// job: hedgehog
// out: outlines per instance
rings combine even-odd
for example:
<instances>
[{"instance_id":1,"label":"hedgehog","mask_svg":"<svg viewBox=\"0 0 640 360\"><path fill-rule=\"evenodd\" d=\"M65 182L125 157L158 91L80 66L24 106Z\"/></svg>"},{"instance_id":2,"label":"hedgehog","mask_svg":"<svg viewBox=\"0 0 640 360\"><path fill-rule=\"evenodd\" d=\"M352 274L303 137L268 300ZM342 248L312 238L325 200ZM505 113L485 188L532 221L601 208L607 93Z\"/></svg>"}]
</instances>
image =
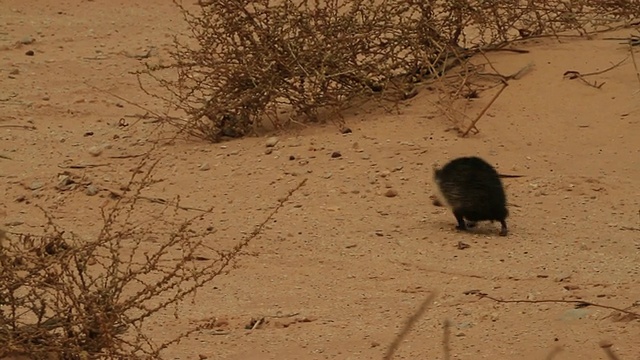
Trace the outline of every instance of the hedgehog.
<instances>
[{"instance_id":1,"label":"hedgehog","mask_svg":"<svg viewBox=\"0 0 640 360\"><path fill-rule=\"evenodd\" d=\"M506 220L509 214L506 204L506 196L500 176L496 170L488 163L479 157L473 156L469 157L460 157L452 160L441 168L434 167L434 179L440 202L450 208L458 223L456 229L463 231L475 226L478 221L499 221L501 225L500 236L506 236L508 232Z\"/></svg>"}]
</instances>

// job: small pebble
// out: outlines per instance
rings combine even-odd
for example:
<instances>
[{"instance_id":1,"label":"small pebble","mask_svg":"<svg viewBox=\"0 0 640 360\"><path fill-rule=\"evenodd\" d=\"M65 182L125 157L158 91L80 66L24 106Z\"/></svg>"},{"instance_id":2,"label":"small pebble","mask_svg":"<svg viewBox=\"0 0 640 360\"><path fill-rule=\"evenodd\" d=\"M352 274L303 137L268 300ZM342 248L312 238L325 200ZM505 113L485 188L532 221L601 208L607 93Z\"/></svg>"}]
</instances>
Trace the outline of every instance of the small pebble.
<instances>
[{"instance_id":1,"label":"small pebble","mask_svg":"<svg viewBox=\"0 0 640 360\"><path fill-rule=\"evenodd\" d=\"M384 196L391 198L396 197L398 195L398 191L392 188L390 188L385 191Z\"/></svg>"},{"instance_id":2,"label":"small pebble","mask_svg":"<svg viewBox=\"0 0 640 360\"><path fill-rule=\"evenodd\" d=\"M103 150L103 148L98 146L94 146L90 148L89 147L88 153L89 151L89 154L96 157L102 154Z\"/></svg>"},{"instance_id":3,"label":"small pebble","mask_svg":"<svg viewBox=\"0 0 640 360\"><path fill-rule=\"evenodd\" d=\"M36 190L41 188L45 185L43 183L38 181L34 181L27 187L31 190Z\"/></svg>"},{"instance_id":4,"label":"small pebble","mask_svg":"<svg viewBox=\"0 0 640 360\"><path fill-rule=\"evenodd\" d=\"M92 196L96 195L99 191L97 187L92 184L89 184L85 190L86 195L91 196Z\"/></svg>"},{"instance_id":5,"label":"small pebble","mask_svg":"<svg viewBox=\"0 0 640 360\"><path fill-rule=\"evenodd\" d=\"M68 190L69 186L69 185L73 184L73 181L70 176L66 175L60 175L59 178L58 184L56 186L57 189L62 190Z\"/></svg>"},{"instance_id":6,"label":"small pebble","mask_svg":"<svg viewBox=\"0 0 640 360\"><path fill-rule=\"evenodd\" d=\"M332 151L331 157L334 158L338 158L342 156L340 152L338 151L334 151L333 153Z\"/></svg>"},{"instance_id":7,"label":"small pebble","mask_svg":"<svg viewBox=\"0 0 640 360\"><path fill-rule=\"evenodd\" d=\"M20 43L24 45L28 45L34 43L35 41L35 39L34 38L30 36L26 36L20 40Z\"/></svg>"},{"instance_id":8,"label":"small pebble","mask_svg":"<svg viewBox=\"0 0 640 360\"><path fill-rule=\"evenodd\" d=\"M199 165L198 169L201 171L206 171L210 170L210 165L207 163L203 163Z\"/></svg>"},{"instance_id":9,"label":"small pebble","mask_svg":"<svg viewBox=\"0 0 640 360\"><path fill-rule=\"evenodd\" d=\"M276 137L269 137L266 141L265 143L266 147L274 147L279 141L280 140Z\"/></svg>"}]
</instances>

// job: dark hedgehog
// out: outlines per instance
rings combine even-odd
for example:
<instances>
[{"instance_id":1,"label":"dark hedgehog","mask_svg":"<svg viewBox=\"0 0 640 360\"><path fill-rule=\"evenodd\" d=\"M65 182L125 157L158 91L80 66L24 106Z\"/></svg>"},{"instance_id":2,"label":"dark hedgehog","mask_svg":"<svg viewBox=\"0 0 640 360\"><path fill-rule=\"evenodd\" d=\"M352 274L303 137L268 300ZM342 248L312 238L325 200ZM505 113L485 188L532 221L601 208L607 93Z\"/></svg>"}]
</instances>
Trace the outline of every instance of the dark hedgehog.
<instances>
[{"instance_id":1,"label":"dark hedgehog","mask_svg":"<svg viewBox=\"0 0 640 360\"><path fill-rule=\"evenodd\" d=\"M456 229L465 230L469 227L474 227L478 221L499 221L501 225L500 236L506 236L508 231L506 221L509 214L506 205L506 197L502 182L498 173L490 164L478 157L460 157L451 161L439 169L434 169L434 177L440 200L451 209L458 223Z\"/></svg>"}]
</instances>

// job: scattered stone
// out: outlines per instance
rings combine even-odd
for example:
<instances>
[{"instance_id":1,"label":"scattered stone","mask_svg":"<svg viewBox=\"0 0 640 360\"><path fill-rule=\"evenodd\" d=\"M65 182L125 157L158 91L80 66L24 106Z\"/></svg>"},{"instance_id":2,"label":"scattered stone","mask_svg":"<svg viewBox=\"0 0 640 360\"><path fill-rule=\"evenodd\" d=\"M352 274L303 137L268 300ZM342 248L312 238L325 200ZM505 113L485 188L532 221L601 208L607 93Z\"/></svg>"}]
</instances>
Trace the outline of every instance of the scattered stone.
<instances>
[{"instance_id":1,"label":"scattered stone","mask_svg":"<svg viewBox=\"0 0 640 360\"><path fill-rule=\"evenodd\" d=\"M589 314L589 310L582 308L578 308L580 309L572 309L565 311L561 317L562 320L566 321L583 319L584 318Z\"/></svg>"},{"instance_id":2,"label":"scattered stone","mask_svg":"<svg viewBox=\"0 0 640 360\"><path fill-rule=\"evenodd\" d=\"M64 174L59 176L59 180L57 186L56 184L56 189L63 191L69 190L74 183L74 182L69 175Z\"/></svg>"},{"instance_id":3,"label":"scattered stone","mask_svg":"<svg viewBox=\"0 0 640 360\"><path fill-rule=\"evenodd\" d=\"M34 43L35 41L35 39L34 38L30 36L25 36L27 37L23 37L20 41L20 43L24 45L28 45Z\"/></svg>"},{"instance_id":4,"label":"scattered stone","mask_svg":"<svg viewBox=\"0 0 640 360\"><path fill-rule=\"evenodd\" d=\"M24 202L26 199L26 195L20 195L14 200L19 203L21 202Z\"/></svg>"},{"instance_id":5,"label":"scattered stone","mask_svg":"<svg viewBox=\"0 0 640 360\"><path fill-rule=\"evenodd\" d=\"M340 152L338 151L334 151L333 153L332 151L331 157L334 158L338 158L342 156Z\"/></svg>"},{"instance_id":6,"label":"scattered stone","mask_svg":"<svg viewBox=\"0 0 640 360\"><path fill-rule=\"evenodd\" d=\"M493 312L490 314L490 318L492 322L496 322L499 318L499 313L497 312Z\"/></svg>"},{"instance_id":7,"label":"scattered stone","mask_svg":"<svg viewBox=\"0 0 640 360\"><path fill-rule=\"evenodd\" d=\"M398 191L392 188L388 188L384 194L384 196L391 198L398 196Z\"/></svg>"},{"instance_id":8,"label":"scattered stone","mask_svg":"<svg viewBox=\"0 0 640 360\"><path fill-rule=\"evenodd\" d=\"M343 134L353 133L352 132L352 130L348 127L344 127L339 131Z\"/></svg>"},{"instance_id":9,"label":"scattered stone","mask_svg":"<svg viewBox=\"0 0 640 360\"><path fill-rule=\"evenodd\" d=\"M366 154L362 154L361 157L361 159L365 160L369 160L370 159L370 155L365 153Z\"/></svg>"},{"instance_id":10,"label":"scattered stone","mask_svg":"<svg viewBox=\"0 0 640 360\"><path fill-rule=\"evenodd\" d=\"M563 274L556 277L554 279L555 282L563 282L571 278L572 275L569 273L567 274Z\"/></svg>"},{"instance_id":11,"label":"scattered stone","mask_svg":"<svg viewBox=\"0 0 640 360\"><path fill-rule=\"evenodd\" d=\"M203 163L199 165L198 169L201 171L206 171L210 170L210 165L207 163Z\"/></svg>"},{"instance_id":12,"label":"scattered stone","mask_svg":"<svg viewBox=\"0 0 640 360\"><path fill-rule=\"evenodd\" d=\"M29 50L25 52L25 55L30 56L34 56L35 54L33 50Z\"/></svg>"},{"instance_id":13,"label":"scattered stone","mask_svg":"<svg viewBox=\"0 0 640 360\"><path fill-rule=\"evenodd\" d=\"M265 154L268 155L272 153L273 152L273 148L268 148L266 149L265 150Z\"/></svg>"},{"instance_id":14,"label":"scattered stone","mask_svg":"<svg viewBox=\"0 0 640 360\"><path fill-rule=\"evenodd\" d=\"M607 348L609 348L613 346L613 343L611 341L607 340L602 340L599 342L599 346L604 349Z\"/></svg>"},{"instance_id":15,"label":"scattered stone","mask_svg":"<svg viewBox=\"0 0 640 360\"><path fill-rule=\"evenodd\" d=\"M31 190L37 190L43 187L44 185L45 184L39 181L35 181L30 184L29 184L28 188Z\"/></svg>"},{"instance_id":16,"label":"scattered stone","mask_svg":"<svg viewBox=\"0 0 640 360\"><path fill-rule=\"evenodd\" d=\"M50 96L46 95L42 97L43 102L44 101L48 101L50 100Z\"/></svg>"},{"instance_id":17,"label":"scattered stone","mask_svg":"<svg viewBox=\"0 0 640 360\"><path fill-rule=\"evenodd\" d=\"M99 190L97 187L92 184L91 184L87 186L85 190L86 195L91 196L98 194Z\"/></svg>"},{"instance_id":18,"label":"scattered stone","mask_svg":"<svg viewBox=\"0 0 640 360\"><path fill-rule=\"evenodd\" d=\"M470 247L470 245L461 241L460 240L457 244L457 249L462 250L466 249Z\"/></svg>"},{"instance_id":19,"label":"scattered stone","mask_svg":"<svg viewBox=\"0 0 640 360\"><path fill-rule=\"evenodd\" d=\"M465 329L472 328L474 325L472 323L468 322L461 322L456 324L456 328L461 329ZM467 310L462 313L467 316L471 315L471 312Z\"/></svg>"},{"instance_id":20,"label":"scattered stone","mask_svg":"<svg viewBox=\"0 0 640 360\"><path fill-rule=\"evenodd\" d=\"M323 176L323 178L327 179L331 178L333 174L330 172L326 173Z\"/></svg>"},{"instance_id":21,"label":"scattered stone","mask_svg":"<svg viewBox=\"0 0 640 360\"><path fill-rule=\"evenodd\" d=\"M292 161L296 159L294 155L290 155L289 158L290 161Z\"/></svg>"},{"instance_id":22,"label":"scattered stone","mask_svg":"<svg viewBox=\"0 0 640 360\"><path fill-rule=\"evenodd\" d=\"M103 150L103 148L98 146L92 146L94 147L90 147L88 151L90 155L96 157L102 154Z\"/></svg>"},{"instance_id":23,"label":"scattered stone","mask_svg":"<svg viewBox=\"0 0 640 360\"><path fill-rule=\"evenodd\" d=\"M382 230L375 230L375 235L380 237L384 236L384 234Z\"/></svg>"},{"instance_id":24,"label":"scattered stone","mask_svg":"<svg viewBox=\"0 0 640 360\"><path fill-rule=\"evenodd\" d=\"M270 148L275 146L279 141L280 140L276 137L269 137L266 141L265 143L266 147Z\"/></svg>"},{"instance_id":25,"label":"scattered stone","mask_svg":"<svg viewBox=\"0 0 640 360\"><path fill-rule=\"evenodd\" d=\"M20 73L19 69L15 68L9 71L10 76L11 75L18 75Z\"/></svg>"},{"instance_id":26,"label":"scattered stone","mask_svg":"<svg viewBox=\"0 0 640 360\"><path fill-rule=\"evenodd\" d=\"M564 289L569 291L578 290L580 289L580 286L576 285L568 284L563 287Z\"/></svg>"},{"instance_id":27,"label":"scattered stone","mask_svg":"<svg viewBox=\"0 0 640 360\"><path fill-rule=\"evenodd\" d=\"M460 331L456 332L455 336L458 337L463 337L467 334L463 333L465 332Z\"/></svg>"}]
</instances>

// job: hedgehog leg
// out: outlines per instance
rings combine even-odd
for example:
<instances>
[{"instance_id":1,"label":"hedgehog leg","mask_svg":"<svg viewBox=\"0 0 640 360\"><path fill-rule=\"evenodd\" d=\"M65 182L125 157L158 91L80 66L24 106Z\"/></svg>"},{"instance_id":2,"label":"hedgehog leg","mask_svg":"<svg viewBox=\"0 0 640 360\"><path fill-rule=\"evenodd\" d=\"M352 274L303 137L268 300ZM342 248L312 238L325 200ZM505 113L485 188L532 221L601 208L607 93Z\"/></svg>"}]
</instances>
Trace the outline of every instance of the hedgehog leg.
<instances>
[{"instance_id":1,"label":"hedgehog leg","mask_svg":"<svg viewBox=\"0 0 640 360\"><path fill-rule=\"evenodd\" d=\"M499 233L500 236L507 236L508 231L506 222L505 220L501 220L501 229Z\"/></svg>"},{"instance_id":2,"label":"hedgehog leg","mask_svg":"<svg viewBox=\"0 0 640 360\"><path fill-rule=\"evenodd\" d=\"M463 216L461 212L458 211L454 211L453 213L458 223L458 224L456 227L457 230L467 230L466 224Z\"/></svg>"}]
</instances>

